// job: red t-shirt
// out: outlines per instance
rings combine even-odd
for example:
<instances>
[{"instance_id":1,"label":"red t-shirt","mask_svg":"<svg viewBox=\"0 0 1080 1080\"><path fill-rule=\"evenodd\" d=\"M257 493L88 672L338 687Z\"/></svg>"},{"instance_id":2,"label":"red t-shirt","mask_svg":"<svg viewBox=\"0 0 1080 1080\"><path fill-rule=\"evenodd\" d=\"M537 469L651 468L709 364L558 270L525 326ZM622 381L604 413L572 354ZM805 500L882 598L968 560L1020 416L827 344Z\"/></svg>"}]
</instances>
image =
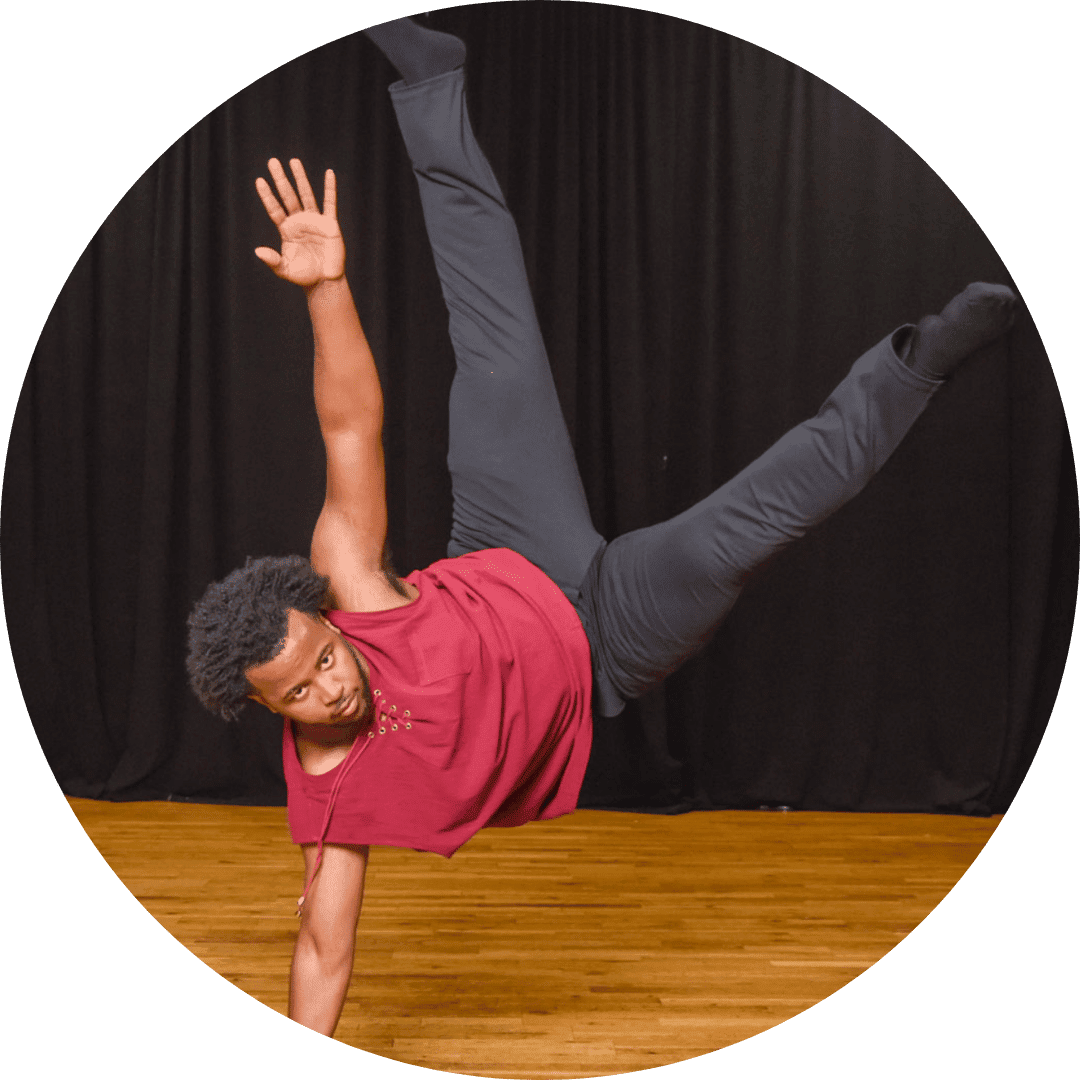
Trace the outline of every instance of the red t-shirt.
<instances>
[{"instance_id":1,"label":"red t-shirt","mask_svg":"<svg viewBox=\"0 0 1080 1080\"><path fill-rule=\"evenodd\" d=\"M375 717L359 735L346 760L325 774L310 776L300 767L290 721L285 724L283 748L290 829L294 843L326 842L407 847L449 856L484 826L511 826L570 813L575 807L591 747L591 669L589 645L578 616L560 589L541 571L511 549L491 549L437 562L406 577L420 592L413 603L383 612L354 613L331 611L327 616L360 651L369 667ZM323 835L326 810L336 786L330 819Z\"/></svg>"}]
</instances>

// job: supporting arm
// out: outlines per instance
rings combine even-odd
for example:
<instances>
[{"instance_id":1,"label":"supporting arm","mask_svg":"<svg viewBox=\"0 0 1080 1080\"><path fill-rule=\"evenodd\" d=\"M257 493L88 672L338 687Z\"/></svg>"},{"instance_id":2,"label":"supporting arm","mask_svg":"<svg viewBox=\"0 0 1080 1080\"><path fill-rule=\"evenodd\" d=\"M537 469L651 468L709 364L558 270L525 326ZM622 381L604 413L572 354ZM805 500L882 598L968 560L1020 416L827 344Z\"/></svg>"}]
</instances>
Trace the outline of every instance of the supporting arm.
<instances>
[{"instance_id":1,"label":"supporting arm","mask_svg":"<svg viewBox=\"0 0 1080 1080\"><path fill-rule=\"evenodd\" d=\"M369 848L328 844L324 846L321 864L307 895L294 950L290 982L289 1017L329 1037L334 1032L345 1000L352 971L358 921L361 909ZM316 861L316 845L303 845L306 879L310 877Z\"/></svg>"}]
</instances>

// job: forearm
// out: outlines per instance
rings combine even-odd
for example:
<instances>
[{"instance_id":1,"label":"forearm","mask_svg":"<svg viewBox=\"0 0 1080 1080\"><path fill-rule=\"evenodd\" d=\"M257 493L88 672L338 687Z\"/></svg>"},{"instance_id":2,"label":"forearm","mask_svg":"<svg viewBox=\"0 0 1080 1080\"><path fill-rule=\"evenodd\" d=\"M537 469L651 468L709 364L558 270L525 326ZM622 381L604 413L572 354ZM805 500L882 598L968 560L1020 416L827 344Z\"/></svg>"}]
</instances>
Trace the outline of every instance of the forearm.
<instances>
[{"instance_id":1,"label":"forearm","mask_svg":"<svg viewBox=\"0 0 1080 1080\"><path fill-rule=\"evenodd\" d=\"M305 290L314 336L314 387L316 408L324 437L345 434L358 434L381 441L383 402L381 387L373 356L363 330L347 280L343 277L325 280Z\"/></svg>"},{"instance_id":2,"label":"forearm","mask_svg":"<svg viewBox=\"0 0 1080 1080\"><path fill-rule=\"evenodd\" d=\"M312 937L301 930L295 945L290 980L289 1017L301 1024L328 1036L334 1032L344 1003L352 970L353 958L352 950L335 956L320 954Z\"/></svg>"}]
</instances>

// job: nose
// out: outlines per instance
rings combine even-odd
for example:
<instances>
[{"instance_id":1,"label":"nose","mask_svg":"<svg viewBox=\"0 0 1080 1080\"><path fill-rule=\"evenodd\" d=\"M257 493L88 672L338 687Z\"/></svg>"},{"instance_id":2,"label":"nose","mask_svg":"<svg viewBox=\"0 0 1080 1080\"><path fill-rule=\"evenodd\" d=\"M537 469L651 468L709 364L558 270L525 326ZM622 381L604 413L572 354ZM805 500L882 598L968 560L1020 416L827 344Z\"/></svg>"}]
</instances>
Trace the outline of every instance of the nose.
<instances>
[{"instance_id":1,"label":"nose","mask_svg":"<svg viewBox=\"0 0 1080 1080\"><path fill-rule=\"evenodd\" d=\"M320 697L324 705L328 707L335 705L340 701L344 694L344 684L339 678L335 678L327 675L325 679L320 682Z\"/></svg>"}]
</instances>

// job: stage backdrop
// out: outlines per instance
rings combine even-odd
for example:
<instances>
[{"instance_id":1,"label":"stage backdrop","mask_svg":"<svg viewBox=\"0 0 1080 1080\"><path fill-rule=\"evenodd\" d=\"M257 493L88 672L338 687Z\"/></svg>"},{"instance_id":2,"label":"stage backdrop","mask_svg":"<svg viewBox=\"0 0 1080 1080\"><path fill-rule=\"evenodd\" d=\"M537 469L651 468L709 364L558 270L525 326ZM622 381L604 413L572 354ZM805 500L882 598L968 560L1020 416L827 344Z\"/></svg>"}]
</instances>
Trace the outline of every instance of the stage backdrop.
<instances>
[{"instance_id":1,"label":"stage backdrop","mask_svg":"<svg viewBox=\"0 0 1080 1080\"><path fill-rule=\"evenodd\" d=\"M2 498L3 585L11 642L30 714L61 787L74 796L283 803L279 720L255 709L231 727L203 712L184 683L185 615L206 586L252 554L305 553L322 498L323 457L311 396L311 345L302 292L274 278L251 251L277 239L252 187L269 156L301 156L312 177L337 169L350 279L384 379L392 552L402 573L444 556L450 517L446 405L452 367L445 317L417 197L385 89L396 75L360 34L328 45L270 74L209 115L165 154L123 198L73 271L41 338L16 415ZM467 40L469 99L476 128L516 215L552 364L597 527L607 537L672 516L732 476L793 424L813 414L853 361L897 325L938 309L970 280L1012 282L989 241L938 177L902 142L844 95L766 51L695 25L651 13L573 3L513 3L438 11L428 21ZM1077 519L1075 479L1063 411L1035 326L1023 311L1012 334L961 369L868 490L753 581L704 655L616 720L600 719L581 805L668 809L789 805L796 808L986 813L1007 807L1042 736L1062 671L1076 597Z\"/></svg>"}]
</instances>

